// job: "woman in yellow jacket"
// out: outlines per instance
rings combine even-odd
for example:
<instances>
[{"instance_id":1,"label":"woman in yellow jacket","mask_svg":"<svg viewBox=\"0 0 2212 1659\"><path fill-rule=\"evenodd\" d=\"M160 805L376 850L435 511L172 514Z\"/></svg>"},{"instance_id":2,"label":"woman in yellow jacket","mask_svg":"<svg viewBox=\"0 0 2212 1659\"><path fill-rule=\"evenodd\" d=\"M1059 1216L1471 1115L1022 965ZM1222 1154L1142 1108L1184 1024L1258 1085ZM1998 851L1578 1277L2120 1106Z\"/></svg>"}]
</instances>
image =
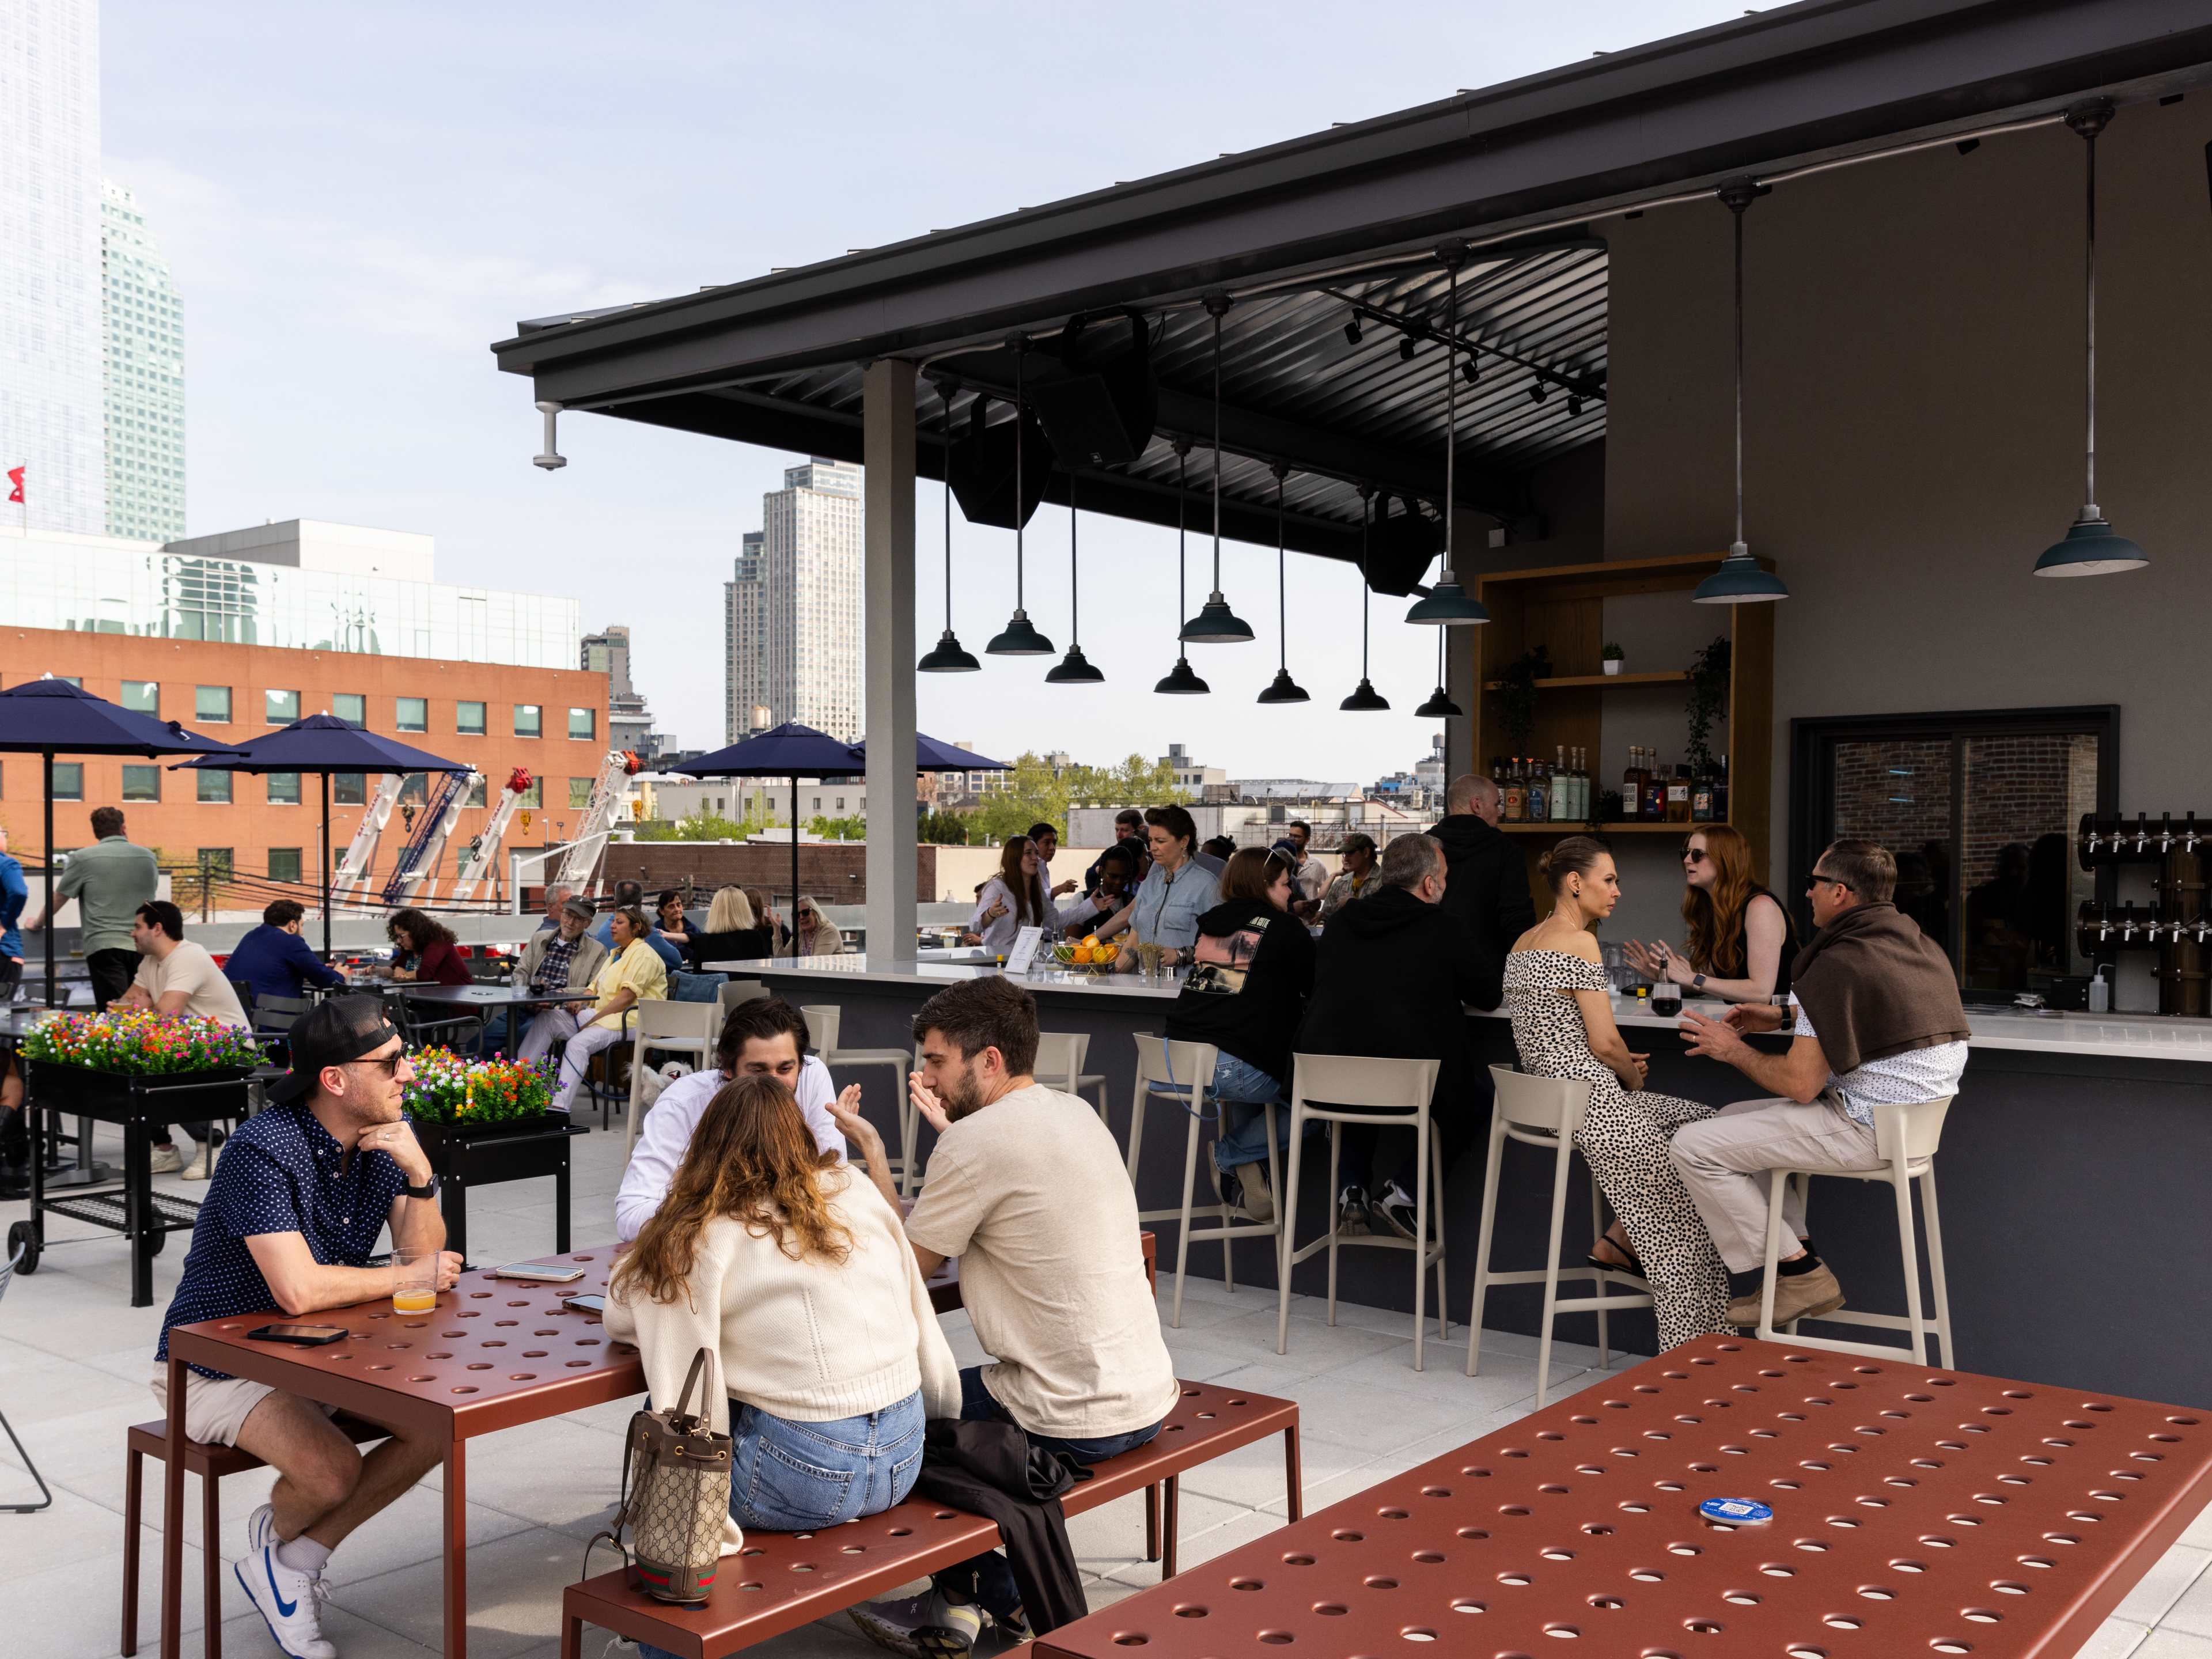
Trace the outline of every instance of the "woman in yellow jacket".
<instances>
[{"instance_id":1,"label":"woman in yellow jacket","mask_svg":"<svg viewBox=\"0 0 2212 1659\"><path fill-rule=\"evenodd\" d=\"M665 998L667 970L647 941L649 925L641 908L629 905L610 913L613 951L592 982L590 1006L554 1008L533 1020L519 1049L519 1058L532 1062L544 1059L556 1041L567 1040L552 1109L566 1113L584 1079L592 1055L623 1039L635 1024L634 1007L640 1001Z\"/></svg>"}]
</instances>

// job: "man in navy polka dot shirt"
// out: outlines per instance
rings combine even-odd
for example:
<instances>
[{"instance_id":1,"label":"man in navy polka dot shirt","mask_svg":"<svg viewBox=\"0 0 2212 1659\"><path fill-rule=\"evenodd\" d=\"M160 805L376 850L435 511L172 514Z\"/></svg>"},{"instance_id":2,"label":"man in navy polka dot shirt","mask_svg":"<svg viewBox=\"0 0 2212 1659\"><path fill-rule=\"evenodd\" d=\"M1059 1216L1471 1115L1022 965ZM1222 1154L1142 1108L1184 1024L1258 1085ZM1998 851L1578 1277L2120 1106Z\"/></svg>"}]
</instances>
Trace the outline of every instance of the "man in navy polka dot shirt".
<instances>
[{"instance_id":1,"label":"man in navy polka dot shirt","mask_svg":"<svg viewBox=\"0 0 2212 1659\"><path fill-rule=\"evenodd\" d=\"M398 1432L364 1455L329 1421L328 1408L257 1382L168 1360L170 1327L276 1309L295 1318L391 1295L397 1270L364 1266L388 1224L394 1250L434 1255L439 1290L456 1283L462 1258L442 1249L446 1235L434 1176L402 1111L403 1088L414 1076L399 1037L374 998L349 997L326 1001L301 1018L289 1035L293 1071L268 1086L271 1103L231 1137L199 1212L179 1286L165 1318L153 1387L166 1412L170 1387L184 1381L187 1437L247 1450L279 1472L270 1501L253 1514L236 1577L291 1659L335 1659L337 1650L319 1632L324 1570L332 1550L357 1526L398 1498L441 1462L441 1446Z\"/></svg>"}]
</instances>

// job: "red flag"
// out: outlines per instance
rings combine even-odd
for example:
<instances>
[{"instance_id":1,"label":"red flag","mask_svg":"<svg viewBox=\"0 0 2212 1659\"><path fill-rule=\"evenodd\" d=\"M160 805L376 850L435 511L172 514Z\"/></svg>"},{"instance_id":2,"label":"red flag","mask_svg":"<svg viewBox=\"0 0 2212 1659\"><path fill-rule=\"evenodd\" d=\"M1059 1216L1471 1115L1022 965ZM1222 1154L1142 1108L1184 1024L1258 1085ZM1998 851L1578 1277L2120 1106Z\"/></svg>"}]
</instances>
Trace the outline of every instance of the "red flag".
<instances>
[{"instance_id":1,"label":"red flag","mask_svg":"<svg viewBox=\"0 0 2212 1659\"><path fill-rule=\"evenodd\" d=\"M11 491L7 499L9 503L23 503L26 500L24 482L27 465L21 465L9 470L6 475L12 487Z\"/></svg>"}]
</instances>

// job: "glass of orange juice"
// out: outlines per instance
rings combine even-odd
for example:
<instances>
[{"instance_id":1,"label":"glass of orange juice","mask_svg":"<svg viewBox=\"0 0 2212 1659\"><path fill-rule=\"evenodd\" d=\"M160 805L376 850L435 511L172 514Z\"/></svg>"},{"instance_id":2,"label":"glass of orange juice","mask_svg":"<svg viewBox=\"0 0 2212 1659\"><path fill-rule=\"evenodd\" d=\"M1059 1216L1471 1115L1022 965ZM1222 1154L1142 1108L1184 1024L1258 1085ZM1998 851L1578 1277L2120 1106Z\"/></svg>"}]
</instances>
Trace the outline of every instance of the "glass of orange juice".
<instances>
[{"instance_id":1,"label":"glass of orange juice","mask_svg":"<svg viewBox=\"0 0 2212 1659\"><path fill-rule=\"evenodd\" d=\"M390 1256L395 1273L392 1298L394 1312L401 1313L426 1312L434 1309L436 1302L436 1273L439 1257L436 1252L394 1250Z\"/></svg>"}]
</instances>

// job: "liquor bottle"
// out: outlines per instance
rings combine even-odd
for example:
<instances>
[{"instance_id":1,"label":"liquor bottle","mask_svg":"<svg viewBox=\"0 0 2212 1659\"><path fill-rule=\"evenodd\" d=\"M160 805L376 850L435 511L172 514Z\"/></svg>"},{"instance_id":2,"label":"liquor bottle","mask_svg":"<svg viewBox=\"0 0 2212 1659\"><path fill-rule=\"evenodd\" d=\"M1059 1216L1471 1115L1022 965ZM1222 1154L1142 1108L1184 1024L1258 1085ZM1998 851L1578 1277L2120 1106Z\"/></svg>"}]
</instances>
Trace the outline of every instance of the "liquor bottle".
<instances>
[{"instance_id":1,"label":"liquor bottle","mask_svg":"<svg viewBox=\"0 0 2212 1659\"><path fill-rule=\"evenodd\" d=\"M1677 763L1666 784L1666 814L1668 822L1680 823L1690 822L1692 817L1692 786L1690 769L1686 763Z\"/></svg>"},{"instance_id":2,"label":"liquor bottle","mask_svg":"<svg viewBox=\"0 0 2212 1659\"><path fill-rule=\"evenodd\" d=\"M1625 819L1632 820L1640 817L1643 789L1642 752L1640 746L1632 745L1629 750L1630 761L1623 774L1622 788L1622 815Z\"/></svg>"},{"instance_id":3,"label":"liquor bottle","mask_svg":"<svg viewBox=\"0 0 2212 1659\"><path fill-rule=\"evenodd\" d=\"M1649 822L1663 822L1666 817L1666 790L1667 775L1655 750L1647 751L1648 763L1644 788L1644 809L1640 816Z\"/></svg>"},{"instance_id":4,"label":"liquor bottle","mask_svg":"<svg viewBox=\"0 0 2212 1659\"><path fill-rule=\"evenodd\" d=\"M1721 757L1714 788L1713 822L1724 823L1729 821L1730 802L1730 790L1727 757Z\"/></svg>"},{"instance_id":5,"label":"liquor bottle","mask_svg":"<svg viewBox=\"0 0 2212 1659\"><path fill-rule=\"evenodd\" d=\"M1548 802L1551 818L1555 822L1571 822L1573 818L1573 781L1565 745L1559 745L1555 748L1556 761L1552 775L1552 787Z\"/></svg>"},{"instance_id":6,"label":"liquor bottle","mask_svg":"<svg viewBox=\"0 0 2212 1659\"><path fill-rule=\"evenodd\" d=\"M1709 759L1699 769L1692 795L1692 822L1699 823L1713 822L1714 782L1714 769Z\"/></svg>"},{"instance_id":7,"label":"liquor bottle","mask_svg":"<svg viewBox=\"0 0 2212 1659\"><path fill-rule=\"evenodd\" d=\"M1570 790L1570 803L1567 819L1578 823L1588 821L1588 779L1583 771L1583 750L1578 745L1572 751L1569 776Z\"/></svg>"},{"instance_id":8,"label":"liquor bottle","mask_svg":"<svg viewBox=\"0 0 2212 1659\"><path fill-rule=\"evenodd\" d=\"M1528 817L1532 823L1547 822L1549 818L1550 796L1548 781L1544 764L1540 760L1532 759L1530 763L1528 791Z\"/></svg>"},{"instance_id":9,"label":"liquor bottle","mask_svg":"<svg viewBox=\"0 0 2212 1659\"><path fill-rule=\"evenodd\" d=\"M1521 771L1521 763L1517 757L1510 760L1506 771L1501 817L1507 822L1525 822L1526 801L1525 784Z\"/></svg>"}]
</instances>

